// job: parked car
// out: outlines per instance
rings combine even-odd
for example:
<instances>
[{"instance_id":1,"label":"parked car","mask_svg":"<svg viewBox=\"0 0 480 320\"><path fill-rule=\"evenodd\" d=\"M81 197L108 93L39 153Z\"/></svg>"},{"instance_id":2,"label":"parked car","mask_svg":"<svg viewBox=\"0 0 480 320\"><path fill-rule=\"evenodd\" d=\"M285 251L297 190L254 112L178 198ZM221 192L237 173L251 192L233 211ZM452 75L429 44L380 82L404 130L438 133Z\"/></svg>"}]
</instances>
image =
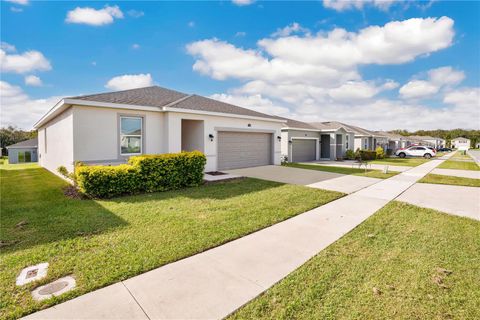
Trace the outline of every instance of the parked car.
<instances>
[{"instance_id":1,"label":"parked car","mask_svg":"<svg viewBox=\"0 0 480 320\"><path fill-rule=\"evenodd\" d=\"M435 156L436 152L434 148L432 148L424 146L410 146L410 147L402 149L400 149L396 151L396 155L401 158L410 157L423 157L427 159L428 159Z\"/></svg>"},{"instance_id":2,"label":"parked car","mask_svg":"<svg viewBox=\"0 0 480 320\"><path fill-rule=\"evenodd\" d=\"M450 152L453 150L450 148L441 148L437 149L437 152Z\"/></svg>"}]
</instances>

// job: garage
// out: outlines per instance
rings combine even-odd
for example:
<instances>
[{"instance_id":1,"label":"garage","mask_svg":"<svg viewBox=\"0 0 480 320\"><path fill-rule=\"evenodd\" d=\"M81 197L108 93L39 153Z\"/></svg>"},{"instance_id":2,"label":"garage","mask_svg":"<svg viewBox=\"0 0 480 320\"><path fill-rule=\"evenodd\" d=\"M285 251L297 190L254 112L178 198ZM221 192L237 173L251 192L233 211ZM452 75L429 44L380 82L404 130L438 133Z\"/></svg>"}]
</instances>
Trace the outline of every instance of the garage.
<instances>
[{"instance_id":1,"label":"garage","mask_svg":"<svg viewBox=\"0 0 480 320\"><path fill-rule=\"evenodd\" d=\"M292 162L299 162L312 161L316 160L316 148L317 140L311 139L292 139Z\"/></svg>"},{"instance_id":2,"label":"garage","mask_svg":"<svg viewBox=\"0 0 480 320\"><path fill-rule=\"evenodd\" d=\"M225 170L249 167L268 165L272 164L272 133L246 132L235 132L223 131L218 133L218 170Z\"/></svg>"}]
</instances>

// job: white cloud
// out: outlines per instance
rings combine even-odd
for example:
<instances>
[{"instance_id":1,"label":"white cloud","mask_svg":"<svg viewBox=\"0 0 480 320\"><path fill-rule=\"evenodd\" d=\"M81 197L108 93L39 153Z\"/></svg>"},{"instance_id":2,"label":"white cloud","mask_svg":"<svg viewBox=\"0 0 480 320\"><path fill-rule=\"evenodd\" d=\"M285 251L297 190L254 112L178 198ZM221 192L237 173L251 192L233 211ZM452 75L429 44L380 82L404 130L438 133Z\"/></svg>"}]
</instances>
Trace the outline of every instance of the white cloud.
<instances>
[{"instance_id":1,"label":"white cloud","mask_svg":"<svg viewBox=\"0 0 480 320\"><path fill-rule=\"evenodd\" d=\"M236 4L234 5L242 6L246 6L251 4L255 2L255 0L232 0L232 3Z\"/></svg>"},{"instance_id":2,"label":"white cloud","mask_svg":"<svg viewBox=\"0 0 480 320\"><path fill-rule=\"evenodd\" d=\"M301 26L298 22L294 22L293 23L283 28L279 28L276 32L272 34L272 37L284 37L288 36L292 34L301 33L303 33L307 35L310 35L310 30Z\"/></svg>"},{"instance_id":3,"label":"white cloud","mask_svg":"<svg viewBox=\"0 0 480 320\"><path fill-rule=\"evenodd\" d=\"M386 12L395 1L393 0L323 0L324 7L336 10L337 11L342 11L354 9L360 10L364 8L365 6L370 5Z\"/></svg>"},{"instance_id":4,"label":"white cloud","mask_svg":"<svg viewBox=\"0 0 480 320\"><path fill-rule=\"evenodd\" d=\"M217 93L214 98L268 113L289 116L304 121L337 120L359 125L372 129L435 129L439 127L456 127L473 128L479 125L471 119L478 119L479 108L456 115L460 108L454 103L433 107L421 104L416 100L403 100L380 97L379 93L399 87L398 83L391 79L363 80L359 70L361 65L375 64L379 65L402 64L451 46L454 37L453 20L447 17L437 18L419 18L390 22L383 26L372 26L353 32L338 28L331 31L314 34L278 35L278 38L270 37L259 40L255 48L242 48L214 38L194 42L187 45L187 52L195 58L193 69L199 73L220 80L232 79L240 81L241 85L229 89L227 93ZM433 70L429 76L433 79L442 78L444 83L437 94L443 96L445 88L459 82L462 76L453 69ZM414 79L419 81L432 82L427 80Z\"/></svg>"},{"instance_id":5,"label":"white cloud","mask_svg":"<svg viewBox=\"0 0 480 320\"><path fill-rule=\"evenodd\" d=\"M456 70L449 66L429 70L427 73L428 77L426 80L414 80L410 81L400 88L399 92L401 97L405 99L418 99L427 98L437 94L440 90L449 88L458 84L466 77L463 71Z\"/></svg>"},{"instance_id":6,"label":"white cloud","mask_svg":"<svg viewBox=\"0 0 480 320\"><path fill-rule=\"evenodd\" d=\"M24 80L25 84L31 86L42 86L42 80L37 76L33 75L29 75L24 78Z\"/></svg>"},{"instance_id":7,"label":"white cloud","mask_svg":"<svg viewBox=\"0 0 480 320\"><path fill-rule=\"evenodd\" d=\"M120 19L124 17L122 12L118 6L106 6L102 9L96 9L88 7L77 7L73 10L69 11L65 20L68 23L85 24L95 26L100 26L108 24L113 23L114 19Z\"/></svg>"},{"instance_id":8,"label":"white cloud","mask_svg":"<svg viewBox=\"0 0 480 320\"><path fill-rule=\"evenodd\" d=\"M447 93L444 98L442 102L453 105L458 109L463 110L469 112L476 112L476 116L472 117L472 121L476 121L478 127L480 120L480 88L463 88Z\"/></svg>"},{"instance_id":9,"label":"white cloud","mask_svg":"<svg viewBox=\"0 0 480 320\"><path fill-rule=\"evenodd\" d=\"M0 97L2 114L1 121L1 126L13 125L25 129L31 129L34 123L40 119L43 115L63 97L59 96L55 96L44 99L31 99L20 87L12 85L9 83L4 81L0 81Z\"/></svg>"},{"instance_id":10,"label":"white cloud","mask_svg":"<svg viewBox=\"0 0 480 320\"><path fill-rule=\"evenodd\" d=\"M152 86L153 84L153 80L150 73L146 74L141 74L123 75L114 77L108 81L105 87L112 90L124 90Z\"/></svg>"},{"instance_id":11,"label":"white cloud","mask_svg":"<svg viewBox=\"0 0 480 320\"><path fill-rule=\"evenodd\" d=\"M135 50L140 48L140 45L135 43L136 44L132 44L131 48L132 46L132 49L136 49Z\"/></svg>"},{"instance_id":12,"label":"white cloud","mask_svg":"<svg viewBox=\"0 0 480 320\"><path fill-rule=\"evenodd\" d=\"M28 5L29 3L29 1L27 0L4 0L7 2L13 3L19 5Z\"/></svg>"},{"instance_id":13,"label":"white cloud","mask_svg":"<svg viewBox=\"0 0 480 320\"><path fill-rule=\"evenodd\" d=\"M246 32L240 31L238 32L236 32L235 37L242 37L246 36Z\"/></svg>"},{"instance_id":14,"label":"white cloud","mask_svg":"<svg viewBox=\"0 0 480 320\"><path fill-rule=\"evenodd\" d=\"M3 42L3 40L0 44L0 49L6 52L16 52L16 48L15 46L10 44L6 42Z\"/></svg>"},{"instance_id":15,"label":"white cloud","mask_svg":"<svg viewBox=\"0 0 480 320\"><path fill-rule=\"evenodd\" d=\"M1 71L4 72L23 73L35 71L45 71L51 69L51 64L44 56L41 52L33 50L25 52L21 54L8 54L11 53L15 50L15 47L6 43L2 43L2 47L0 50L0 59Z\"/></svg>"}]
</instances>

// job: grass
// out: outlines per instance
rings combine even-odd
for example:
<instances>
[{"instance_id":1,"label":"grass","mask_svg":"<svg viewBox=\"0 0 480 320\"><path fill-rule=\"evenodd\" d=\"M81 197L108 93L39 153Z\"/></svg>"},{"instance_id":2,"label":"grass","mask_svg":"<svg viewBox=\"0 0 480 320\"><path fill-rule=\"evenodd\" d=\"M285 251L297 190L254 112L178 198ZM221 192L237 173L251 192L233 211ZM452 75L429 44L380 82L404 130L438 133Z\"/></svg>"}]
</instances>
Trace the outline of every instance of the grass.
<instances>
[{"instance_id":1,"label":"grass","mask_svg":"<svg viewBox=\"0 0 480 320\"><path fill-rule=\"evenodd\" d=\"M473 161L473 159L467 154L463 154L463 152L458 151L454 153L454 155L449 159L454 160L462 160Z\"/></svg>"},{"instance_id":2,"label":"grass","mask_svg":"<svg viewBox=\"0 0 480 320\"><path fill-rule=\"evenodd\" d=\"M365 169L352 168L344 167L326 166L311 164L313 165L307 164L289 163L284 166L297 168L313 170L329 172L342 174L359 176L375 178L386 179L398 174L400 172L390 172L386 174L379 170L368 170L365 173Z\"/></svg>"},{"instance_id":3,"label":"grass","mask_svg":"<svg viewBox=\"0 0 480 320\"><path fill-rule=\"evenodd\" d=\"M441 184L450 185L469 186L474 187L480 187L480 179L460 177L432 174L428 174L418 182L423 183Z\"/></svg>"},{"instance_id":4,"label":"grass","mask_svg":"<svg viewBox=\"0 0 480 320\"><path fill-rule=\"evenodd\" d=\"M361 225L327 248L266 292L234 313L230 319L480 319L480 314L480 231L480 221L452 216L435 211L397 202L391 202ZM377 288L380 292L376 295L373 288ZM450 274L441 269L450 270Z\"/></svg>"},{"instance_id":5,"label":"grass","mask_svg":"<svg viewBox=\"0 0 480 320\"><path fill-rule=\"evenodd\" d=\"M419 157L411 158L403 158L393 157L391 158L387 158L375 160L374 160L369 163L376 164L387 165L406 166L411 167L415 167L431 160Z\"/></svg>"},{"instance_id":6,"label":"grass","mask_svg":"<svg viewBox=\"0 0 480 320\"><path fill-rule=\"evenodd\" d=\"M16 170L0 170L1 194L1 231L2 249L0 255L0 318L17 318L40 309L105 286L219 245L281 221L341 197L341 193L254 179L244 179L175 191L124 197L104 201L82 200L67 198L62 190L66 182L38 166ZM33 288L69 274L74 274L78 285L77 289L60 297L36 303L29 294ZM23 267L47 261L50 265L47 278L21 287L15 286L15 279ZM21 222L25 222L25 226L16 226Z\"/></svg>"},{"instance_id":7,"label":"grass","mask_svg":"<svg viewBox=\"0 0 480 320\"><path fill-rule=\"evenodd\" d=\"M443 163L438 166L438 168L449 169L470 170L475 171L479 171L480 169L480 168L475 162L471 161L457 161L449 159L449 160L444 161Z\"/></svg>"}]
</instances>

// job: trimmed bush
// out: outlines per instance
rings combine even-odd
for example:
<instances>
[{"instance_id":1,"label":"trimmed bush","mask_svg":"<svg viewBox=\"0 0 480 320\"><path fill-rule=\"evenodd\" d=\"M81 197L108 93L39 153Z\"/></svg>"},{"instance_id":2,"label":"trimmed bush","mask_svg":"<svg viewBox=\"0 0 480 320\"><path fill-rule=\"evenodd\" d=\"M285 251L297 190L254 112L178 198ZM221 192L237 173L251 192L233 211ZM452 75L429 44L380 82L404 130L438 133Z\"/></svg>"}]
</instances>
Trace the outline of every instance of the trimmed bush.
<instances>
[{"instance_id":1,"label":"trimmed bush","mask_svg":"<svg viewBox=\"0 0 480 320\"><path fill-rule=\"evenodd\" d=\"M360 150L359 152L361 160L366 161L375 160L376 158L376 151L364 150Z\"/></svg>"},{"instance_id":2,"label":"trimmed bush","mask_svg":"<svg viewBox=\"0 0 480 320\"><path fill-rule=\"evenodd\" d=\"M206 158L204 154L197 151L191 152L184 152L172 154L148 155L136 156L131 157L128 164L113 166L77 166L75 172L77 183L80 191L90 196L98 198L108 198L124 194L131 194L141 192L148 192L163 191L199 185L203 180L203 173L206 162Z\"/></svg>"},{"instance_id":3,"label":"trimmed bush","mask_svg":"<svg viewBox=\"0 0 480 320\"><path fill-rule=\"evenodd\" d=\"M348 160L354 160L355 158L355 153L354 151L349 149L350 150L347 150L345 154L345 158Z\"/></svg>"},{"instance_id":4,"label":"trimmed bush","mask_svg":"<svg viewBox=\"0 0 480 320\"><path fill-rule=\"evenodd\" d=\"M383 159L385 156L384 149L380 146L378 146L375 151L376 153L376 159Z\"/></svg>"},{"instance_id":5,"label":"trimmed bush","mask_svg":"<svg viewBox=\"0 0 480 320\"><path fill-rule=\"evenodd\" d=\"M138 169L140 177L142 181L140 189L142 191L149 192L162 191L181 188L185 187L196 186L202 183L203 179L203 173L206 162L206 158L204 154L198 151L185 152L170 154L150 155L134 156L129 159L129 163Z\"/></svg>"},{"instance_id":6,"label":"trimmed bush","mask_svg":"<svg viewBox=\"0 0 480 320\"><path fill-rule=\"evenodd\" d=\"M137 168L127 164L114 166L81 166L76 169L76 178L79 190L83 193L96 198L108 198L124 194L129 194L138 192L139 190L140 181Z\"/></svg>"}]
</instances>

